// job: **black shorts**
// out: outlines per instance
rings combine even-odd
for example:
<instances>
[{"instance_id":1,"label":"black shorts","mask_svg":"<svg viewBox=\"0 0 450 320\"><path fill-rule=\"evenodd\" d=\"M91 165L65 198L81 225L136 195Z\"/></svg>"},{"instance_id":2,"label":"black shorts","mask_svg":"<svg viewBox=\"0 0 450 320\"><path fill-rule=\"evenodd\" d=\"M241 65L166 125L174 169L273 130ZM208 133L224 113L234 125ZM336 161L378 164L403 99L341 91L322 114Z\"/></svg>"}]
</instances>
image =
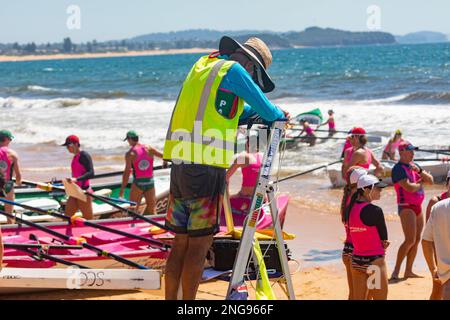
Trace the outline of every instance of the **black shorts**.
<instances>
[{"instance_id":1,"label":"black shorts","mask_svg":"<svg viewBox=\"0 0 450 320\"><path fill-rule=\"evenodd\" d=\"M385 255L362 256L355 255L353 255L352 258L352 268L363 272L366 273L368 268L371 266L374 261L380 258L383 258Z\"/></svg>"}]
</instances>

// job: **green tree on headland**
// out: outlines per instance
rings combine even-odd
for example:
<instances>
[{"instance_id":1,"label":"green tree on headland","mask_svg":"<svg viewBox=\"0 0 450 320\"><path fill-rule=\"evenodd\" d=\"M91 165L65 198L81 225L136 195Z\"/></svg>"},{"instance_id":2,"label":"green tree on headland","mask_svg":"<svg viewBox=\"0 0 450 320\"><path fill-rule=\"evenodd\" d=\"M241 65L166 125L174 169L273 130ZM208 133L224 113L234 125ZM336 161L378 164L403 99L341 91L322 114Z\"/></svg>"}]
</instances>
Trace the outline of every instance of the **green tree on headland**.
<instances>
[{"instance_id":1,"label":"green tree on headland","mask_svg":"<svg viewBox=\"0 0 450 320\"><path fill-rule=\"evenodd\" d=\"M68 38L65 38L63 42L63 52L66 53L71 53L73 50L73 45L71 40L69 36Z\"/></svg>"}]
</instances>

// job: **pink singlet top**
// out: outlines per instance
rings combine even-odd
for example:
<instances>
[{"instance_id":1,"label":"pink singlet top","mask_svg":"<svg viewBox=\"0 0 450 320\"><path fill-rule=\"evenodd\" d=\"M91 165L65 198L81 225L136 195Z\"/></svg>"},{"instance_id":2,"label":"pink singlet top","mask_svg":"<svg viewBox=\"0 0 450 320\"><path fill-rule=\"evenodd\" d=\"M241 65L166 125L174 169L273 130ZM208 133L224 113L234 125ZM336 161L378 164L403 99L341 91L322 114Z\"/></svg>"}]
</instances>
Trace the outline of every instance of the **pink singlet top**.
<instances>
[{"instance_id":1,"label":"pink singlet top","mask_svg":"<svg viewBox=\"0 0 450 320\"><path fill-rule=\"evenodd\" d=\"M140 144L133 147L132 149L136 154L136 158L133 164L133 169L135 179L144 178L153 178L153 166L154 158L148 154L147 150L145 145Z\"/></svg>"},{"instance_id":2,"label":"pink singlet top","mask_svg":"<svg viewBox=\"0 0 450 320\"><path fill-rule=\"evenodd\" d=\"M305 131L307 135L312 135L314 131L311 127L307 127L306 129L305 127Z\"/></svg>"},{"instance_id":3,"label":"pink singlet top","mask_svg":"<svg viewBox=\"0 0 450 320\"><path fill-rule=\"evenodd\" d=\"M388 143L385 148L384 151L392 154L396 151L403 140L404 139L400 139L395 142L389 143Z\"/></svg>"},{"instance_id":4,"label":"pink singlet top","mask_svg":"<svg viewBox=\"0 0 450 320\"><path fill-rule=\"evenodd\" d=\"M78 178L82 176L82 175L86 173L86 169L80 162L80 157L81 153L79 153L73 157L72 162L70 167L72 168L72 178ZM90 180L85 180L81 181L77 181L76 183L80 188L84 190L89 189L90 184Z\"/></svg>"},{"instance_id":5,"label":"pink singlet top","mask_svg":"<svg viewBox=\"0 0 450 320\"><path fill-rule=\"evenodd\" d=\"M255 187L257 182L262 159L262 154L258 153L254 153L253 156L255 157L256 161L242 168L242 177L243 175L242 183L242 187Z\"/></svg>"},{"instance_id":6,"label":"pink singlet top","mask_svg":"<svg viewBox=\"0 0 450 320\"><path fill-rule=\"evenodd\" d=\"M329 119L328 124L329 129L335 129L335 124L334 120L330 120Z\"/></svg>"},{"instance_id":7,"label":"pink singlet top","mask_svg":"<svg viewBox=\"0 0 450 320\"><path fill-rule=\"evenodd\" d=\"M397 195L397 204L402 205L414 205L421 206L423 202L425 197L424 190L422 189L416 192L407 192L397 181L394 185ZM418 183L421 178L419 174L410 167L402 164L402 166L406 172L407 178L411 183Z\"/></svg>"},{"instance_id":8,"label":"pink singlet top","mask_svg":"<svg viewBox=\"0 0 450 320\"><path fill-rule=\"evenodd\" d=\"M0 150L0 170L4 175L6 181L10 181L12 177L11 176L12 163L11 162L8 156L8 147L1 147Z\"/></svg>"},{"instance_id":9,"label":"pink singlet top","mask_svg":"<svg viewBox=\"0 0 450 320\"><path fill-rule=\"evenodd\" d=\"M368 205L369 205L368 201L363 203L355 203L350 213L349 222L349 226L351 238L353 242L354 249L353 254L359 256L367 256L384 255L385 253L377 228L374 226L368 226L363 223L360 217L362 209Z\"/></svg>"}]
</instances>

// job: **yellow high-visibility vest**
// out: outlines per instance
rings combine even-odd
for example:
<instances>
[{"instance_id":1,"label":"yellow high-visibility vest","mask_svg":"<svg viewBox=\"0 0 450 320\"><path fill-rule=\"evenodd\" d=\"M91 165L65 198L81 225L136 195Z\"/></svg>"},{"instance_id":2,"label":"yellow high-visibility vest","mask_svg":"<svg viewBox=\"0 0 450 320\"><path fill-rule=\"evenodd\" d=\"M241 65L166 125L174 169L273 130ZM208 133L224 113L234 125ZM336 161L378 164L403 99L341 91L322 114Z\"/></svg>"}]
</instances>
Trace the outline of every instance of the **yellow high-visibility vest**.
<instances>
[{"instance_id":1,"label":"yellow high-visibility vest","mask_svg":"<svg viewBox=\"0 0 450 320\"><path fill-rule=\"evenodd\" d=\"M227 103L223 101L216 101L218 89L223 78L235 62L226 60L211 56L203 56L195 63L184 82L173 112L166 138L163 155L164 160L171 160L174 164L183 163L190 163L201 164L224 168L229 168L235 149L237 130L239 118L243 111L243 100L237 97L238 100L232 118L220 114L215 104Z\"/></svg>"}]
</instances>

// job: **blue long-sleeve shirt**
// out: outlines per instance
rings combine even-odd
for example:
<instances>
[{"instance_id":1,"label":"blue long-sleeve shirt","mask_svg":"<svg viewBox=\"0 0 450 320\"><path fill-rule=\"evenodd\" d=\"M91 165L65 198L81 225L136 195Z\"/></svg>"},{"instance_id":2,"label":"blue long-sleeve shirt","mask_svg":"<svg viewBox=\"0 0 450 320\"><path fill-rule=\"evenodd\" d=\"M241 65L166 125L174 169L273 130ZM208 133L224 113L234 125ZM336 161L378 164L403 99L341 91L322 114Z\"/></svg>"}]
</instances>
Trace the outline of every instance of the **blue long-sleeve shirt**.
<instances>
[{"instance_id":1,"label":"blue long-sleeve shirt","mask_svg":"<svg viewBox=\"0 0 450 320\"><path fill-rule=\"evenodd\" d=\"M270 102L256 83L255 83L250 75L239 63L235 63L229 70L222 80L219 89L224 89L230 91L237 96L243 99L246 103L244 106L244 110L240 117L240 122L242 122L257 115L261 116L265 120L269 122L284 118L284 113L276 106Z\"/></svg>"}]
</instances>

